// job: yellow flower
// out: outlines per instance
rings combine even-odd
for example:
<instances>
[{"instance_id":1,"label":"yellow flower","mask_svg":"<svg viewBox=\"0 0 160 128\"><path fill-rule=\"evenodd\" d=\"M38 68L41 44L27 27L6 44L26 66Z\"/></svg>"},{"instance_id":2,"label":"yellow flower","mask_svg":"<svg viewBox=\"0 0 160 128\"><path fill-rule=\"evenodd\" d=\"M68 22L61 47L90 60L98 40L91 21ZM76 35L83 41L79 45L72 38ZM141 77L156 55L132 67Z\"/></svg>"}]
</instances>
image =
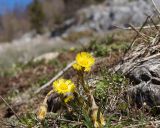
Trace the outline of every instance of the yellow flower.
<instances>
[{"instance_id":1,"label":"yellow flower","mask_svg":"<svg viewBox=\"0 0 160 128\"><path fill-rule=\"evenodd\" d=\"M89 68L90 67L94 64L95 60L93 56L90 54L86 52L82 52L78 54L77 53L76 60L77 64L85 68Z\"/></svg>"},{"instance_id":2,"label":"yellow flower","mask_svg":"<svg viewBox=\"0 0 160 128\"><path fill-rule=\"evenodd\" d=\"M71 95L69 96L67 96L64 100L65 104L66 103L74 99L75 98Z\"/></svg>"},{"instance_id":3,"label":"yellow flower","mask_svg":"<svg viewBox=\"0 0 160 128\"><path fill-rule=\"evenodd\" d=\"M89 53L85 52L80 52L82 53L78 53L76 57L76 62L73 66L74 69L78 70L82 70L84 67L84 71L90 71L91 67L91 65L92 67L95 62L95 61L94 57Z\"/></svg>"},{"instance_id":4,"label":"yellow flower","mask_svg":"<svg viewBox=\"0 0 160 128\"><path fill-rule=\"evenodd\" d=\"M74 65L73 63L73 68L79 71L82 70L82 67L76 63Z\"/></svg>"},{"instance_id":5,"label":"yellow flower","mask_svg":"<svg viewBox=\"0 0 160 128\"><path fill-rule=\"evenodd\" d=\"M37 117L39 120L43 120L46 116L47 112L47 105L41 105L39 108L38 115L37 113Z\"/></svg>"},{"instance_id":6,"label":"yellow flower","mask_svg":"<svg viewBox=\"0 0 160 128\"><path fill-rule=\"evenodd\" d=\"M57 81L53 82L53 87L56 92L60 94L64 94L74 92L75 91L75 87L74 83L70 80L62 79L58 79L60 80L55 80Z\"/></svg>"}]
</instances>

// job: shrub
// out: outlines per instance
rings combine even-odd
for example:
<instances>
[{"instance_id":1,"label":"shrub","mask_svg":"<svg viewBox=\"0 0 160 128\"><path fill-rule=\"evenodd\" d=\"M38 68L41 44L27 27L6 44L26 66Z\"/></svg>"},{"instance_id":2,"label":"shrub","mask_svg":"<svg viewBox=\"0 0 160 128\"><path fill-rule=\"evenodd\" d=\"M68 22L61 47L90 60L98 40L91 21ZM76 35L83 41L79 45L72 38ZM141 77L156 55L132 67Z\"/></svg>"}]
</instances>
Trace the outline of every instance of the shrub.
<instances>
[{"instance_id":1,"label":"shrub","mask_svg":"<svg viewBox=\"0 0 160 128\"><path fill-rule=\"evenodd\" d=\"M38 0L34 0L32 4L30 4L29 9L29 13L30 21L32 29L33 29L37 32L35 33L41 34L43 31L43 25L45 18L45 14L44 16L43 9L41 4Z\"/></svg>"}]
</instances>

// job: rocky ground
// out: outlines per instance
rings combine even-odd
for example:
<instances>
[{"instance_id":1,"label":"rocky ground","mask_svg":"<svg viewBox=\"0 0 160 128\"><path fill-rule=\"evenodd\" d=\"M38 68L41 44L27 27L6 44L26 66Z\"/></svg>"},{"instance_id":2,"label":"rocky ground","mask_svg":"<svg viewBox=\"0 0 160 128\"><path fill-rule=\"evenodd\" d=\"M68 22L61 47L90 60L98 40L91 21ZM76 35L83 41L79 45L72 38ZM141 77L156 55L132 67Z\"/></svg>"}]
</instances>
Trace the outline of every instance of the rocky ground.
<instances>
[{"instance_id":1,"label":"rocky ground","mask_svg":"<svg viewBox=\"0 0 160 128\"><path fill-rule=\"evenodd\" d=\"M97 35L105 35L107 32L116 28L115 26L127 27L131 24L137 26L142 24L146 19L147 15L151 16L155 14L155 10L151 1L139 0L135 0L131 1L125 0L117 1L119 0L108 1L108 0L103 3L99 5L93 5L89 7L79 10L73 18L69 19L60 26L56 28L50 33L50 32L40 36L35 35L34 32L27 33L22 37L20 39L16 39L11 42L0 44L0 65L1 69L2 69L14 66L15 63L26 63L32 59L41 55L48 52L54 51L58 49L68 49L72 47L80 47L80 45L86 45L88 41Z\"/></svg>"},{"instance_id":2,"label":"rocky ground","mask_svg":"<svg viewBox=\"0 0 160 128\"><path fill-rule=\"evenodd\" d=\"M35 93L38 88L47 82L59 72L68 64L74 60L77 53L81 51L85 51L92 52L96 59L96 63L90 73L92 77L90 78L91 84L96 83L95 92L94 96L98 105L102 106L102 110L105 114L105 118L107 122L106 128L124 128L137 127L156 128L160 126L159 119L159 46L159 28L155 24L157 20L152 21L149 17L145 26L148 23L154 26L154 27L141 30L127 29L117 29L116 25L122 28L129 27L129 23L135 26L142 26L146 19L148 14L150 16L156 15L154 7L150 0L137 0L114 0L112 1L106 1L99 5L92 6L79 10L73 18L68 20L51 32L41 36L32 34L32 32L25 35L20 39L16 39L10 43L5 43L0 45L0 71L0 93L1 95L9 105L7 105L1 98L0 103L0 123L2 127L51 127L87 127L87 124L84 123L79 126L76 126L77 122L66 117L62 120L52 113L47 116L45 122L41 123L37 120L35 114L45 95L51 87L46 88L39 93ZM76 73L72 68L62 75L65 78L70 78L75 82ZM15 116L15 112L20 119L20 120Z\"/></svg>"}]
</instances>

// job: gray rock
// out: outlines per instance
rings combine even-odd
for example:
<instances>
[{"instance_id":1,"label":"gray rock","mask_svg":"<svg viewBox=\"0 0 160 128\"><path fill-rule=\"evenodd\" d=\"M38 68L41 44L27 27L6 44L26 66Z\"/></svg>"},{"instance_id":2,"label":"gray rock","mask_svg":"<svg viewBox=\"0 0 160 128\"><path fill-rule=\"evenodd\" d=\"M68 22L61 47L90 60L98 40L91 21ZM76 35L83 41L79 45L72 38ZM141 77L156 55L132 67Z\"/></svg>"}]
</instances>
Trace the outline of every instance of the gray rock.
<instances>
[{"instance_id":1,"label":"gray rock","mask_svg":"<svg viewBox=\"0 0 160 128\"><path fill-rule=\"evenodd\" d=\"M147 83L143 81L141 83L129 89L127 93L128 93L128 95L132 98L132 102L136 103L137 106L140 107L144 104L146 104L151 107L159 106L160 104L160 86L152 83L153 82L149 82Z\"/></svg>"},{"instance_id":2,"label":"gray rock","mask_svg":"<svg viewBox=\"0 0 160 128\"><path fill-rule=\"evenodd\" d=\"M85 8L77 12L76 18L78 21L73 24L71 28L70 28L65 32L75 31L76 29L76 32L78 28L82 28L84 27L89 30L100 31L107 31L113 28L113 25L124 26L125 26L128 24L132 24L136 26L141 25L145 20L148 14L149 15L153 15L154 13L154 8L152 3L148 1L144 0L136 0L129 2L128 0L124 0L120 1L119 0L115 0L107 2L99 5L94 5L87 8Z\"/></svg>"},{"instance_id":3,"label":"gray rock","mask_svg":"<svg viewBox=\"0 0 160 128\"><path fill-rule=\"evenodd\" d=\"M76 16L68 20L63 24L57 28L54 29L51 33L47 35L35 36L34 32L30 32L26 34L21 38L20 39L16 39L10 43L0 44L0 70L6 68L13 66L16 63L26 63L32 59L42 54L50 52L58 48L67 48L74 47L72 45L78 46L79 47L80 46L79 42L84 42L83 45L92 37L79 37L78 41L75 41L74 44L68 43L64 39L63 41L63 37L67 38L68 37L74 33L84 32L85 33L90 32L94 34L103 34L116 27L112 26L114 25L123 26L127 26L128 22L134 25L140 25L143 23L147 16L145 14L146 12L149 16L150 15L154 14L154 10L153 5L152 5L150 0L105 0L107 1L103 3L98 5L93 5L89 7L85 8L82 9L77 12Z\"/></svg>"},{"instance_id":4,"label":"gray rock","mask_svg":"<svg viewBox=\"0 0 160 128\"><path fill-rule=\"evenodd\" d=\"M158 0L152 0L155 7L160 14L160 1Z\"/></svg>"},{"instance_id":5,"label":"gray rock","mask_svg":"<svg viewBox=\"0 0 160 128\"><path fill-rule=\"evenodd\" d=\"M135 102L138 106L142 106L144 103L151 107L159 106L160 104L160 55L159 51L160 45L159 38L160 40L160 35L156 36L157 43L156 43L152 41L152 43L146 46L141 44L126 54L126 55L123 60L122 63L118 64L115 69L117 70L117 69L121 72L128 78L129 78L133 86L132 86L128 89L127 94L132 100L134 104ZM154 39L153 39L154 41L156 40Z\"/></svg>"},{"instance_id":6,"label":"gray rock","mask_svg":"<svg viewBox=\"0 0 160 128\"><path fill-rule=\"evenodd\" d=\"M36 62L44 60L45 62L46 63L47 63L52 60L58 57L59 53L60 52L49 52L51 53L46 53L39 56L33 59L33 62Z\"/></svg>"},{"instance_id":7,"label":"gray rock","mask_svg":"<svg viewBox=\"0 0 160 128\"><path fill-rule=\"evenodd\" d=\"M133 1L127 0L109 0L111 1L106 0L103 4L95 5L91 5L90 7L84 8L78 11L75 17L66 21L65 23L58 28L53 31L52 33L52 37L57 36L65 35L69 35L71 33L76 32L91 31L91 30L95 32L106 32L114 28L115 28L114 25L123 26L127 26L128 24L132 24L136 26L138 26L142 24L146 19L147 15L151 16L152 15L156 13L154 11L155 9L151 1L149 0L131 0Z\"/></svg>"},{"instance_id":8,"label":"gray rock","mask_svg":"<svg viewBox=\"0 0 160 128\"><path fill-rule=\"evenodd\" d=\"M135 102L139 105L142 105L143 103L147 103L147 105L151 106L151 107L160 105L160 59L150 59L152 60L148 60L145 62L136 67L126 74L124 75L127 76L133 83L134 87L131 87L128 91L129 93L127 94L131 95L132 98L134 102Z\"/></svg>"}]
</instances>

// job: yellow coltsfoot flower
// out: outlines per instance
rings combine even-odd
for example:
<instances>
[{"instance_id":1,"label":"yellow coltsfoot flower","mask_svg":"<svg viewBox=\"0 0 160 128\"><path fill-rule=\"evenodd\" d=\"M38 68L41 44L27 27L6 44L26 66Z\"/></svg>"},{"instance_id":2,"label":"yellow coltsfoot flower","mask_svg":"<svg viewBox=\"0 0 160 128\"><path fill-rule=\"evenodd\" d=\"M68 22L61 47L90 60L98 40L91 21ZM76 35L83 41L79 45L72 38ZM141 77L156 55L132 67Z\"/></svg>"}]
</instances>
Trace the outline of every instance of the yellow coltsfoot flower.
<instances>
[{"instance_id":1,"label":"yellow coltsfoot flower","mask_svg":"<svg viewBox=\"0 0 160 128\"><path fill-rule=\"evenodd\" d=\"M74 65L73 63L73 68L79 71L82 70L82 67L76 63Z\"/></svg>"},{"instance_id":2,"label":"yellow coltsfoot flower","mask_svg":"<svg viewBox=\"0 0 160 128\"><path fill-rule=\"evenodd\" d=\"M75 91L75 87L74 83L70 80L62 79L58 79L60 80L55 80L57 81L53 82L53 87L56 92L60 94L73 93Z\"/></svg>"},{"instance_id":3,"label":"yellow coltsfoot flower","mask_svg":"<svg viewBox=\"0 0 160 128\"><path fill-rule=\"evenodd\" d=\"M47 105L41 105L39 108L37 115L37 117L40 121L41 120L45 119L47 112Z\"/></svg>"},{"instance_id":4,"label":"yellow coltsfoot flower","mask_svg":"<svg viewBox=\"0 0 160 128\"><path fill-rule=\"evenodd\" d=\"M82 53L78 53L76 57L76 60L77 64L85 68L88 68L92 66L95 62L95 60L93 56L89 53L85 52L80 52Z\"/></svg>"},{"instance_id":5,"label":"yellow coltsfoot flower","mask_svg":"<svg viewBox=\"0 0 160 128\"><path fill-rule=\"evenodd\" d=\"M84 71L88 72L89 70L90 72L91 67L94 65L95 61L95 59L90 53L86 52L81 52L77 54L76 58L76 62L73 66L74 69L78 70L82 70L84 67Z\"/></svg>"}]
</instances>

